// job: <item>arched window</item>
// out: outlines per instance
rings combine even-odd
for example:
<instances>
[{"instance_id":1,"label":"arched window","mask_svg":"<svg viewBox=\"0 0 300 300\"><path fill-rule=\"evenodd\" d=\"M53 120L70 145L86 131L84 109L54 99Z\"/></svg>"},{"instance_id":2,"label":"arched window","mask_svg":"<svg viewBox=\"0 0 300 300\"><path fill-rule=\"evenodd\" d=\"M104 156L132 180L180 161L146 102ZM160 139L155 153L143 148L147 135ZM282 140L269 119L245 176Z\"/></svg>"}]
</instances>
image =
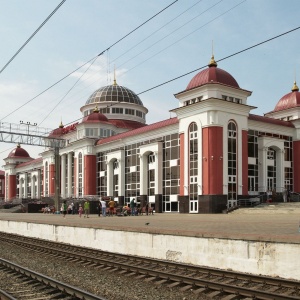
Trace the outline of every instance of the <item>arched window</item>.
<instances>
[{"instance_id":1,"label":"arched window","mask_svg":"<svg viewBox=\"0 0 300 300\"><path fill-rule=\"evenodd\" d=\"M236 125L235 123L231 121L228 125L228 134L227 138L228 144L228 200L232 201L230 200L236 201L237 199L237 130ZM229 202L229 206L233 205L236 203L234 202Z\"/></svg>"}]
</instances>

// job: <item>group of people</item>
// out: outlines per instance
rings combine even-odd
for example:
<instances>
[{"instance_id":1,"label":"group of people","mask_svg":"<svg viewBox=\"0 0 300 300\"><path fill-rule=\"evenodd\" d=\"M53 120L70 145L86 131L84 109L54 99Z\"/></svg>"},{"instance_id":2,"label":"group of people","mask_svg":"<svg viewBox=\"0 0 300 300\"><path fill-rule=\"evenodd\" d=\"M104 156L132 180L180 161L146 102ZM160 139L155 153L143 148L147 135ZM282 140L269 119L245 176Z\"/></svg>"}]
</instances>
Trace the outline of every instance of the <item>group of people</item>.
<instances>
[{"instance_id":1,"label":"group of people","mask_svg":"<svg viewBox=\"0 0 300 300\"><path fill-rule=\"evenodd\" d=\"M277 196L276 190L274 189L267 191L267 202L276 202ZM285 188L284 188L282 192L283 200L283 202L291 202L291 191L289 189Z\"/></svg>"},{"instance_id":2,"label":"group of people","mask_svg":"<svg viewBox=\"0 0 300 300\"><path fill-rule=\"evenodd\" d=\"M143 209L135 204L135 199L132 199L129 205L123 207L121 211L120 210L121 215L126 216L130 215L135 216L142 215L144 212L147 216L151 212L153 215L153 211L147 202L146 206ZM101 198L100 199L97 206L98 216L106 217L108 212L108 216L112 216L117 213L116 207L116 203L113 199L109 198L108 200L103 200L105 199ZM84 215L84 218L89 218L90 210L90 202L87 198L83 204L79 204L78 210L78 214L80 218ZM65 199L62 204L60 209L63 216L65 218L67 214L75 214L75 206L73 202L68 205Z\"/></svg>"},{"instance_id":3,"label":"group of people","mask_svg":"<svg viewBox=\"0 0 300 300\"><path fill-rule=\"evenodd\" d=\"M106 201L101 198L100 198L97 209L98 209L98 216L100 217L101 213L103 217L106 217L106 212L108 206L109 210L108 216L113 216L115 212L115 201L113 201L110 197L108 203Z\"/></svg>"}]
</instances>

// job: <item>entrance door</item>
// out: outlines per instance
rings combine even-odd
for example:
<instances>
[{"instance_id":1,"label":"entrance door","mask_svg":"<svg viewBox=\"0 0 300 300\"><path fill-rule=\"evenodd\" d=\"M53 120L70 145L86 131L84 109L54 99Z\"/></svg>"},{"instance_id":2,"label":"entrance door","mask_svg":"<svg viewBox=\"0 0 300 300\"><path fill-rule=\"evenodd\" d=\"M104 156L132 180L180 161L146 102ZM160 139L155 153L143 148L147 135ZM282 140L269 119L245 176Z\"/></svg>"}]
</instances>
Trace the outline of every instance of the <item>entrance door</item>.
<instances>
[{"instance_id":1,"label":"entrance door","mask_svg":"<svg viewBox=\"0 0 300 300\"><path fill-rule=\"evenodd\" d=\"M258 192L255 191L255 176L248 176L248 194L250 195L254 195Z\"/></svg>"},{"instance_id":2,"label":"entrance door","mask_svg":"<svg viewBox=\"0 0 300 300\"><path fill-rule=\"evenodd\" d=\"M274 188L274 178L272 177L268 177L267 180L268 191L272 191Z\"/></svg>"},{"instance_id":3,"label":"entrance door","mask_svg":"<svg viewBox=\"0 0 300 300\"><path fill-rule=\"evenodd\" d=\"M190 213L198 213L198 200L190 200Z\"/></svg>"}]
</instances>

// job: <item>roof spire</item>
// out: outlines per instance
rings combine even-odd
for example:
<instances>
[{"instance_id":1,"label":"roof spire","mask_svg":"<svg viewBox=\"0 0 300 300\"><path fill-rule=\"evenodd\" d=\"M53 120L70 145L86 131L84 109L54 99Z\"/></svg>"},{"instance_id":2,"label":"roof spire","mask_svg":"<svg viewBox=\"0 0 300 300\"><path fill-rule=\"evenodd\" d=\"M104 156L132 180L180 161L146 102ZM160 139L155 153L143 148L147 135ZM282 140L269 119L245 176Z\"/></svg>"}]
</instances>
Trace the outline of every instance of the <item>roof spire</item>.
<instances>
[{"instance_id":1,"label":"roof spire","mask_svg":"<svg viewBox=\"0 0 300 300\"><path fill-rule=\"evenodd\" d=\"M19 142L17 145L17 148L21 148L21 146Z\"/></svg>"},{"instance_id":2,"label":"roof spire","mask_svg":"<svg viewBox=\"0 0 300 300\"><path fill-rule=\"evenodd\" d=\"M292 88L293 93L295 91L299 91L299 89L296 83L296 79L294 82L294 84Z\"/></svg>"},{"instance_id":3,"label":"roof spire","mask_svg":"<svg viewBox=\"0 0 300 300\"><path fill-rule=\"evenodd\" d=\"M61 117L61 121L59 127L59 128L63 128L64 126L62 122L62 118Z\"/></svg>"},{"instance_id":4,"label":"roof spire","mask_svg":"<svg viewBox=\"0 0 300 300\"><path fill-rule=\"evenodd\" d=\"M214 67L212 66L217 67L217 64L214 58L214 54L213 51L214 53L213 48L213 40L212 43L212 54L211 59L208 65L208 67Z\"/></svg>"},{"instance_id":5,"label":"roof spire","mask_svg":"<svg viewBox=\"0 0 300 300\"><path fill-rule=\"evenodd\" d=\"M99 110L97 105L96 105L93 111L95 113L99 113Z\"/></svg>"},{"instance_id":6,"label":"roof spire","mask_svg":"<svg viewBox=\"0 0 300 300\"><path fill-rule=\"evenodd\" d=\"M116 86L117 84L116 79L116 75L115 64L114 66L114 78L113 85Z\"/></svg>"}]
</instances>

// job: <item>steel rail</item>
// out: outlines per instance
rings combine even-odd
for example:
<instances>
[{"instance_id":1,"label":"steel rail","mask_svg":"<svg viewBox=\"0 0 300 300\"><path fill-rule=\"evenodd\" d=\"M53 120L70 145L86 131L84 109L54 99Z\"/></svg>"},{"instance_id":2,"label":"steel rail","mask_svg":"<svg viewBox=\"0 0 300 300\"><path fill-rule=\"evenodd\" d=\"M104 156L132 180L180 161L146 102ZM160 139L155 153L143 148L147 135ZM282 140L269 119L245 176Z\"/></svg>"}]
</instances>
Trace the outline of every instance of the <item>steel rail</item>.
<instances>
[{"instance_id":1,"label":"steel rail","mask_svg":"<svg viewBox=\"0 0 300 300\"><path fill-rule=\"evenodd\" d=\"M45 253L50 253L56 256L65 256L73 258L76 261L80 261L90 265L99 265L104 267L136 274L141 275L149 276L169 282L178 282L182 284L189 285L194 288L204 287L209 289L233 294L237 294L249 297L255 297L258 299L273 299L277 300L300 299L300 297L285 294L279 295L271 291L258 290L257 284L267 288L267 285L275 286L275 289L286 288L294 289L298 292L300 283L296 281L286 280L276 278L264 277L248 274L236 273L232 271L227 271L191 266L183 265L176 263L165 261L161 261L145 258L134 258L130 256L115 254L102 255L104 252L93 249L51 242L38 239L33 239L40 245L32 244L31 238L23 237L21 238L31 242L17 240L13 243L24 245L31 250L39 251ZM203 275L208 277L217 276L224 281L229 279L238 280L243 280L250 284L256 284L253 288L248 288L228 283L211 281L213 279L200 278L196 278ZM185 272L191 273L188 275L182 275L173 274L176 272ZM171 270L167 271L160 271L156 269L169 268L171 265ZM84 251L83 257L78 250ZM54 246L54 250L49 248ZM101 258L98 257L101 252Z\"/></svg>"},{"instance_id":2,"label":"steel rail","mask_svg":"<svg viewBox=\"0 0 300 300\"><path fill-rule=\"evenodd\" d=\"M92 300L106 300L105 298L98 296L92 294L86 291L77 288L68 284L60 282L54 279L36 272L23 267L9 261L0 258L0 265L2 265L27 277L31 279L37 280L39 282L43 283L43 284L56 289L62 292L70 295L77 298L77 299Z\"/></svg>"}]
</instances>

